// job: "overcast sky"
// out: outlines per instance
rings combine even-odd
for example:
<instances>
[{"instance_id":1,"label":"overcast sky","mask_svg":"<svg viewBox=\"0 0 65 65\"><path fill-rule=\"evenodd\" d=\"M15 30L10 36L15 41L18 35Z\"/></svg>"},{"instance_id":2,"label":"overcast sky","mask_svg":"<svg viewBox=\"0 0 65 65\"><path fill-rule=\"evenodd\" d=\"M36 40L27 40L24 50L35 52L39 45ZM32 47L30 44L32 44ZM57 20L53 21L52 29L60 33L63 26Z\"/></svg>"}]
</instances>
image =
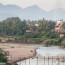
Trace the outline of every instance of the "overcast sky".
<instances>
[{"instance_id":1,"label":"overcast sky","mask_svg":"<svg viewBox=\"0 0 65 65\"><path fill-rule=\"evenodd\" d=\"M50 10L57 8L64 8L65 10L65 0L0 0L0 3L3 3L5 5L10 4L14 4L19 6L23 8L34 5L37 5L41 8L47 11Z\"/></svg>"}]
</instances>

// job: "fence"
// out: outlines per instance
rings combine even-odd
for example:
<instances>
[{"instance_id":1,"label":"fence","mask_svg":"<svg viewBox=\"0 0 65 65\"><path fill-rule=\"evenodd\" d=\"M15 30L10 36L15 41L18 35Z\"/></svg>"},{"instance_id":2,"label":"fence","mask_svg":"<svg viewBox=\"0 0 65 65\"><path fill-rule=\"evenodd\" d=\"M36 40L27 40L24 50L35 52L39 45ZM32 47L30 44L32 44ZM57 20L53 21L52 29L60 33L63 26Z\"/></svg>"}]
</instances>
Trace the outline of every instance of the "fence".
<instances>
[{"instance_id":1,"label":"fence","mask_svg":"<svg viewBox=\"0 0 65 65\"><path fill-rule=\"evenodd\" d=\"M18 57L20 60L20 62L18 62L18 65L65 65L65 56L61 57L63 56L52 57L54 56L50 57L51 56L45 57L46 56L42 57L36 57L28 59L22 61L21 58L22 57ZM11 62L12 60L13 59L15 59L16 61L17 57L14 58L11 57Z\"/></svg>"}]
</instances>

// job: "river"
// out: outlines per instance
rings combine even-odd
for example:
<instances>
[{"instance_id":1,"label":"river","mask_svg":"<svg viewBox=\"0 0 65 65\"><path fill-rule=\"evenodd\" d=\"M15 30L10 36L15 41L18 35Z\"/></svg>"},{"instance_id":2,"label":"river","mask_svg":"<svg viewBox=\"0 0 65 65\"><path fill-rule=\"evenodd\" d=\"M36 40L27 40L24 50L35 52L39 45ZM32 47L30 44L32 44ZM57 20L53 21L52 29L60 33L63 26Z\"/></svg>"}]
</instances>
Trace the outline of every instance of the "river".
<instances>
[{"instance_id":1,"label":"river","mask_svg":"<svg viewBox=\"0 0 65 65\"><path fill-rule=\"evenodd\" d=\"M45 60L44 57L48 57L48 56L65 56L65 50L61 49L59 47L52 46L52 47L43 47L43 46L39 46L39 48L36 51L37 52L36 57L33 58L30 58L31 59L23 60L24 61L18 62L18 65L49 65L50 64L51 65L53 64L53 65L58 65L58 61L56 59L53 59L53 61L52 60L49 60L49 62L48 62L48 59ZM65 62L62 62L60 64L63 65L63 63L65 63ZM38 59L36 57L38 57ZM38 61L38 62L37 62ZM49 64L48 64L49 63Z\"/></svg>"}]
</instances>

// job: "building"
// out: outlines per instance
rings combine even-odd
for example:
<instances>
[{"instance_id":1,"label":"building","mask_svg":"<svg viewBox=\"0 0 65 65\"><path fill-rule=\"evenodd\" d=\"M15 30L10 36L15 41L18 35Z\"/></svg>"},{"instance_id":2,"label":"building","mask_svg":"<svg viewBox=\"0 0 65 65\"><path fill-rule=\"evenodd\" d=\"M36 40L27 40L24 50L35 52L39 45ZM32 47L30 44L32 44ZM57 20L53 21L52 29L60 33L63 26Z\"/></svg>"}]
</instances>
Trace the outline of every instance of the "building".
<instances>
[{"instance_id":1,"label":"building","mask_svg":"<svg viewBox=\"0 0 65 65\"><path fill-rule=\"evenodd\" d=\"M56 30L59 34L61 38L62 37L65 36L65 29L62 29L61 27L63 23L63 20L58 20L55 27L55 32Z\"/></svg>"},{"instance_id":2,"label":"building","mask_svg":"<svg viewBox=\"0 0 65 65\"><path fill-rule=\"evenodd\" d=\"M63 21L62 20L58 20L55 27L55 31L59 32L63 23Z\"/></svg>"},{"instance_id":3,"label":"building","mask_svg":"<svg viewBox=\"0 0 65 65\"><path fill-rule=\"evenodd\" d=\"M35 24L35 26L40 26L37 24Z\"/></svg>"},{"instance_id":4,"label":"building","mask_svg":"<svg viewBox=\"0 0 65 65\"><path fill-rule=\"evenodd\" d=\"M31 25L28 21L27 24L26 22L27 26L31 26Z\"/></svg>"},{"instance_id":5,"label":"building","mask_svg":"<svg viewBox=\"0 0 65 65\"><path fill-rule=\"evenodd\" d=\"M59 32L60 37L61 37L65 36L65 29L61 29Z\"/></svg>"},{"instance_id":6,"label":"building","mask_svg":"<svg viewBox=\"0 0 65 65\"><path fill-rule=\"evenodd\" d=\"M26 33L30 33L32 31L30 30L26 30Z\"/></svg>"}]
</instances>

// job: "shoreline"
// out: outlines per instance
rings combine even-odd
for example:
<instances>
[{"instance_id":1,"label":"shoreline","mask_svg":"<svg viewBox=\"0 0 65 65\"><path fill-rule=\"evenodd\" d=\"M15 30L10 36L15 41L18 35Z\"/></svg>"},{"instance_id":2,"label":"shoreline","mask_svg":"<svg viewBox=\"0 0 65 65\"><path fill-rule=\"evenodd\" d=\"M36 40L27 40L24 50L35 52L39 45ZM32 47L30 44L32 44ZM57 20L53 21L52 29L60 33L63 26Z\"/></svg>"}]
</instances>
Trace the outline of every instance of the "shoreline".
<instances>
[{"instance_id":1,"label":"shoreline","mask_svg":"<svg viewBox=\"0 0 65 65\"><path fill-rule=\"evenodd\" d=\"M38 47L29 45L22 44L18 45L20 44L10 44L6 43L8 44L5 43L4 44L0 44L0 48L1 48L5 51L9 51L9 55L5 56L8 58L8 62L7 63L11 64L11 65L20 61L31 58L36 56L36 51Z\"/></svg>"},{"instance_id":2,"label":"shoreline","mask_svg":"<svg viewBox=\"0 0 65 65\"><path fill-rule=\"evenodd\" d=\"M4 51L12 51L12 52L10 52L10 56L5 56L8 57L11 60L7 62L10 63L11 65L24 60L29 59L29 58L32 58L36 56L36 50L38 49L39 46L36 46L36 44L33 44L31 45L31 44L30 45L29 44L14 43L14 44L13 43L5 43L3 44L1 43L2 45L4 45L4 47L2 47L2 48ZM53 47L54 46L54 47L57 47L61 49L65 49L65 48L63 48L59 46L52 45L47 47ZM9 49L8 44L10 46L12 45L13 46L14 45L15 48L11 48L11 47ZM46 47L45 45L41 45L41 46ZM14 54L14 55L11 56L11 53ZM20 50L21 52L24 52L20 54ZM19 53L20 55L16 55L17 54ZM7 47L5 47L6 45ZM16 53L16 51L18 52ZM28 53L26 53L28 51ZM14 55L16 55L15 57ZM17 47L17 46L19 46ZM35 45L35 46L34 45ZM8 48L7 48L8 47ZM18 50L18 51L17 50ZM19 52L18 51L19 51ZM15 53L15 54L14 53ZM24 53L24 54L23 53ZM22 55L23 54L23 55ZM13 57L13 58L12 58ZM12 59L11 58L12 58Z\"/></svg>"},{"instance_id":3,"label":"shoreline","mask_svg":"<svg viewBox=\"0 0 65 65\"><path fill-rule=\"evenodd\" d=\"M29 56L28 58L23 58L20 60L15 62L14 64L18 62L20 62L24 60L26 60L32 58L36 56L36 52L37 48L35 50L35 54L34 52L33 56Z\"/></svg>"},{"instance_id":4,"label":"shoreline","mask_svg":"<svg viewBox=\"0 0 65 65\"><path fill-rule=\"evenodd\" d=\"M29 58L25 58L25 57L17 60L17 61L11 63L9 64L16 64L14 63L18 64L16 63L18 62L29 59L30 58L32 58L36 56L36 51L35 49L35 54L32 56L27 57Z\"/></svg>"},{"instance_id":5,"label":"shoreline","mask_svg":"<svg viewBox=\"0 0 65 65\"><path fill-rule=\"evenodd\" d=\"M36 53L37 47L34 51L35 53L31 56L30 56L27 58L25 58L25 57L20 60L17 61L12 64L14 64L21 61L31 58L35 57L36 55Z\"/></svg>"},{"instance_id":6,"label":"shoreline","mask_svg":"<svg viewBox=\"0 0 65 65\"><path fill-rule=\"evenodd\" d=\"M47 47L54 47L52 46L56 47L60 47L58 48L63 49L65 50L65 48L62 46L57 46L59 45L55 46L57 45L52 45L46 46L42 44L41 43L42 46Z\"/></svg>"}]
</instances>

